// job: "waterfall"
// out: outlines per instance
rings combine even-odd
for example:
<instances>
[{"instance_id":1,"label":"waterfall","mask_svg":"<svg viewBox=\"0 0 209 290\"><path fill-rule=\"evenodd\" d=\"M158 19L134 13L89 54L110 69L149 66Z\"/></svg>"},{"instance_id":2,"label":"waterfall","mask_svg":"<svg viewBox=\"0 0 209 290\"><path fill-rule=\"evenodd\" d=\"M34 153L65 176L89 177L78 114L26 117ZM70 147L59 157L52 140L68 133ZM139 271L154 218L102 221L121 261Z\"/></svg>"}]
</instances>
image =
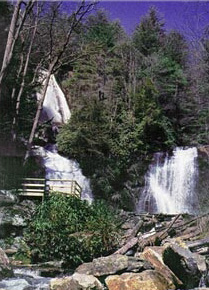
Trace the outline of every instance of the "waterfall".
<instances>
[{"instance_id":1,"label":"waterfall","mask_svg":"<svg viewBox=\"0 0 209 290\"><path fill-rule=\"evenodd\" d=\"M189 148L185 149L181 148L176 148L171 156L166 155L165 158L162 153L156 153L154 157L155 161L150 167L145 177L145 187L141 195L138 206L138 212L164 213L170 214L183 213L189 213L194 214L197 210L198 203L195 191L196 180L198 175L197 160L198 154L196 148Z\"/></svg>"},{"instance_id":2,"label":"waterfall","mask_svg":"<svg viewBox=\"0 0 209 290\"><path fill-rule=\"evenodd\" d=\"M74 160L70 160L60 155L57 150L56 144L48 144L44 147L35 146L31 154L34 156L39 156L42 158L42 162L45 169L45 179L56 179L73 180L77 182L82 188L81 198L89 201L90 203L93 199L89 180L83 175L78 163ZM50 80L48 85L41 115L39 122L50 121L53 130L56 134L57 129L58 129L56 125L66 123L70 119L71 113L65 97L56 80L54 75L51 75ZM65 181L62 185L62 191L69 191L69 184ZM40 79L44 86L45 79L47 72L43 71L41 73L42 75ZM39 100L42 92L37 94L37 99ZM63 184L67 187L63 189Z\"/></svg>"},{"instance_id":3,"label":"waterfall","mask_svg":"<svg viewBox=\"0 0 209 290\"><path fill-rule=\"evenodd\" d=\"M89 179L83 175L79 165L76 161L66 158L60 155L57 151L56 144L48 144L45 148L37 146L38 147L34 148L32 154L35 156L42 156L43 165L45 169L45 179L56 179L71 180L75 180L82 187L81 198L92 202L93 198ZM64 190L62 187L62 192L64 191L68 192L70 187L66 187ZM61 185L70 186L67 182L63 182ZM50 181L49 185L54 183ZM57 181L54 184L59 185Z\"/></svg>"},{"instance_id":4,"label":"waterfall","mask_svg":"<svg viewBox=\"0 0 209 290\"><path fill-rule=\"evenodd\" d=\"M40 121L45 121L52 120L53 123L56 123L60 124L65 123L70 119L71 115L71 113L64 94L58 84L56 80L54 75L52 74L50 78L46 93L43 105L42 113L41 114ZM42 70L40 80L42 81L42 85L44 85L47 72L43 71ZM42 88L40 92L41 93L37 93L37 98L39 101L42 95Z\"/></svg>"}]
</instances>

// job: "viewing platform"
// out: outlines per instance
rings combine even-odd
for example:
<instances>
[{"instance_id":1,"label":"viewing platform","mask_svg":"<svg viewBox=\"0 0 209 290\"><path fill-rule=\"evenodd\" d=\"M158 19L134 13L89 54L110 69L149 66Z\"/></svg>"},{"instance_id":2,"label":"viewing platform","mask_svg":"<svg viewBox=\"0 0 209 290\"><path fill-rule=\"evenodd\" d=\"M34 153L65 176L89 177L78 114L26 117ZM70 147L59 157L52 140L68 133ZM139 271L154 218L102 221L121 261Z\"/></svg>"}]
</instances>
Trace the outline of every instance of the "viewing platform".
<instances>
[{"instance_id":1,"label":"viewing platform","mask_svg":"<svg viewBox=\"0 0 209 290\"><path fill-rule=\"evenodd\" d=\"M56 179L34 178L24 178L22 181L22 187L18 189L19 196L32 197L42 197L42 198L49 195L54 192L58 192L66 196L75 196L79 198L81 198L82 187L75 180L61 179Z\"/></svg>"}]
</instances>

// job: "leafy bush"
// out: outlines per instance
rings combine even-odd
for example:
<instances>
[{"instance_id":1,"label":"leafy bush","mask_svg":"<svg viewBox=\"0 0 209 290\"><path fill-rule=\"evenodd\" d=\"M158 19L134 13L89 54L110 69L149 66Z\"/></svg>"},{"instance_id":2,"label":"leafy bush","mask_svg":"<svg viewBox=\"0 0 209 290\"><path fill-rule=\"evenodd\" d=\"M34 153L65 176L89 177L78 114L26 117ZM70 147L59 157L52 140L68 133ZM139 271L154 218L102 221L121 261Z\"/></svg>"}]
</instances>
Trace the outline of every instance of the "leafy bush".
<instances>
[{"instance_id":1,"label":"leafy bush","mask_svg":"<svg viewBox=\"0 0 209 290\"><path fill-rule=\"evenodd\" d=\"M53 259L63 260L67 266L77 266L78 264L92 260L92 258L111 253L117 247L119 235L118 225L118 221L111 208L101 201L95 202L91 205L75 197L67 197L60 194L55 194L38 206L34 217L29 223L25 233L25 239L31 250L33 262L41 261L45 261Z\"/></svg>"}]
</instances>

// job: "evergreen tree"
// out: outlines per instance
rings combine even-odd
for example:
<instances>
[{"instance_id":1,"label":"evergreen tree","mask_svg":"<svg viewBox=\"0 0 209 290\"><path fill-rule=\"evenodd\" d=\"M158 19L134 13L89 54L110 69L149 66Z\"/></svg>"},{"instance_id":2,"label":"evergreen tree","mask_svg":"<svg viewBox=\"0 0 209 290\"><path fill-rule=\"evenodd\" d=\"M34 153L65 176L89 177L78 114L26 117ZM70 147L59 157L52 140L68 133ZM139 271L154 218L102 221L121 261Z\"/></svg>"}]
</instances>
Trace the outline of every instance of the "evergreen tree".
<instances>
[{"instance_id":1,"label":"evergreen tree","mask_svg":"<svg viewBox=\"0 0 209 290\"><path fill-rule=\"evenodd\" d=\"M160 18L159 17L157 11L153 6L149 11L147 15L143 17L139 25L137 26L135 31L133 35L133 42L136 49L140 51L144 56L147 56L155 52L159 51L162 42L164 37L164 27L163 29L164 24Z\"/></svg>"}]
</instances>

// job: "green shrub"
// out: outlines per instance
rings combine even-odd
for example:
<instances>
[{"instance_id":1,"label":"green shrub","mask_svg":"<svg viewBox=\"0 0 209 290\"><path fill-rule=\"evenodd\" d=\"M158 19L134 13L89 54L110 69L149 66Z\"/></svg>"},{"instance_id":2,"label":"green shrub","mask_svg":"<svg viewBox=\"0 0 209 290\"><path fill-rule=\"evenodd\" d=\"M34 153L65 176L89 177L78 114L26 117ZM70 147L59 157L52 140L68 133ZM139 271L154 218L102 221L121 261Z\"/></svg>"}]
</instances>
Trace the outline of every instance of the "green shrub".
<instances>
[{"instance_id":1,"label":"green shrub","mask_svg":"<svg viewBox=\"0 0 209 290\"><path fill-rule=\"evenodd\" d=\"M119 223L113 210L101 201L95 202L91 205L75 197L67 197L60 194L55 194L36 208L37 210L33 218L29 223L24 236L26 241L30 248L33 262L50 260L54 259L63 260L67 266L73 267L83 262L86 262L92 260L92 258L108 254L115 250L118 243L119 235L118 225Z\"/></svg>"}]
</instances>

